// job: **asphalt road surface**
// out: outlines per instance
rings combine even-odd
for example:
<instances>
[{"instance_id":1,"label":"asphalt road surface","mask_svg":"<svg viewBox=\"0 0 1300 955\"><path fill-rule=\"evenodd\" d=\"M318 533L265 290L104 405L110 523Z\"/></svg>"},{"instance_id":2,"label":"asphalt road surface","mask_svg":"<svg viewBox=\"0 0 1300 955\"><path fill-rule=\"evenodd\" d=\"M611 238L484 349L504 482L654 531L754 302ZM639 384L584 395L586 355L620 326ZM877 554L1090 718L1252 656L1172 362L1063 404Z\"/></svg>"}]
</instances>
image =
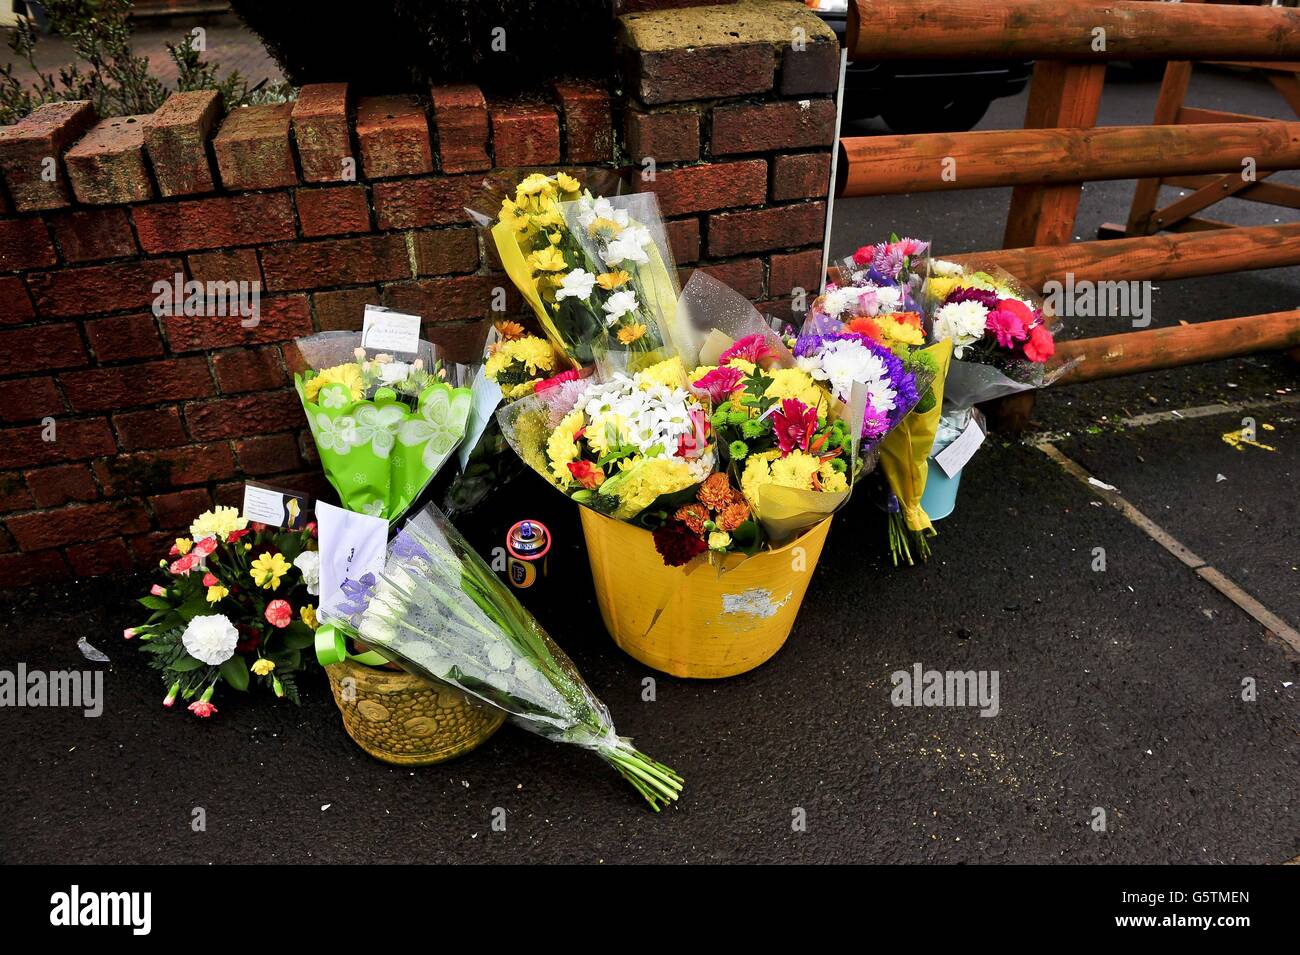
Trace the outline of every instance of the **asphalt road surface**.
<instances>
[{"instance_id":1,"label":"asphalt road surface","mask_svg":"<svg viewBox=\"0 0 1300 955\"><path fill-rule=\"evenodd\" d=\"M346 737L323 677L305 680L302 707L224 693L214 720L161 709L162 687L120 630L139 619L130 599L147 581L107 580L7 594L0 668L104 668L106 707L97 719L63 708L0 711L5 812L0 814L0 857L9 862L156 862L739 861L1283 863L1300 855L1300 739L1297 735L1297 651L1258 615L1300 626L1296 368L1265 356L1052 391L1040 399L1036 431L1017 444L992 438L965 472L957 512L942 523L929 565L896 570L886 563L883 515L862 495L838 515L789 644L769 663L739 678L697 683L654 674L616 649L600 624L574 508L528 478L463 527L477 544L494 544L512 521L528 515L550 522L558 539L549 575L526 600L610 708L619 731L687 777L684 800L657 817L597 758L508 726L474 753L438 767L407 771L372 761ZM840 202L834 232L839 254L894 230L933 238L940 253L998 247L1007 190ZM1296 308L1300 285L1295 269L1172 283L1157 292L1155 325ZM998 673L998 715L972 708L892 706L890 673L922 667ZM1191 100L1242 112L1287 115L1269 88L1242 76L1198 74ZM1106 89L1104 123L1148 122L1157 86L1118 73ZM1132 183L1088 186L1077 232L1089 239L1100 221L1125 219ZM1224 440L1247 414L1272 427L1239 451ZM984 126L1016 126L1023 114L1024 96L995 105ZM1236 203L1230 221L1273 222L1273 210ZM87 663L75 646L82 635L111 657L111 664ZM1236 585L1231 598L1204 579L1208 567ZM1170 553L1170 539L1198 557L1194 566ZM207 830L192 831L193 810L202 807ZM1101 319L1077 334L1119 330ZM504 832L490 826L496 808L506 811ZM645 678L654 676L654 701L644 701ZM1215 414L1172 411L1221 405Z\"/></svg>"}]
</instances>

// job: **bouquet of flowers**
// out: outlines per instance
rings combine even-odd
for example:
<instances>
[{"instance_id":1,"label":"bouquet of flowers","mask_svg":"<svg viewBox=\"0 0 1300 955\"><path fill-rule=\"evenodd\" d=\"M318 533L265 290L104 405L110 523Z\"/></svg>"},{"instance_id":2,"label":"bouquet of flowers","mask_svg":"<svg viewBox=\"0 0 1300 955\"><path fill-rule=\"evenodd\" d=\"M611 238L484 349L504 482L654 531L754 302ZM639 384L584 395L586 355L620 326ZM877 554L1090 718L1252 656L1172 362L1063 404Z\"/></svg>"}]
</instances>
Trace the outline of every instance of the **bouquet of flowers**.
<instances>
[{"instance_id":1,"label":"bouquet of flowers","mask_svg":"<svg viewBox=\"0 0 1300 955\"><path fill-rule=\"evenodd\" d=\"M464 437L471 401L470 389L462 384L463 368L443 362L430 342L420 342L418 354L409 357L367 352L361 345L359 332L326 332L295 342L307 370L295 375L295 383L327 478L334 487L345 509L395 521L410 507Z\"/></svg>"},{"instance_id":2,"label":"bouquet of flowers","mask_svg":"<svg viewBox=\"0 0 1300 955\"><path fill-rule=\"evenodd\" d=\"M674 356L633 374L614 372L607 378L568 372L535 386L534 394L498 411L502 432L523 461L577 502L618 520L633 520L662 497L679 494L699 484L714 471L715 449L709 430L708 408L687 389L686 375L680 359Z\"/></svg>"},{"instance_id":3,"label":"bouquet of flowers","mask_svg":"<svg viewBox=\"0 0 1300 955\"><path fill-rule=\"evenodd\" d=\"M512 195L502 199L490 231L502 266L536 315L548 339L574 368L606 359L625 369L637 370L665 357L664 347L670 331L664 321L676 296L676 278L654 194L615 198L596 196L576 177L560 171L553 175L534 173L519 180ZM470 210L479 222L486 225L494 220Z\"/></svg>"},{"instance_id":4,"label":"bouquet of flowers","mask_svg":"<svg viewBox=\"0 0 1300 955\"><path fill-rule=\"evenodd\" d=\"M679 797L683 781L675 772L638 751L626 738L617 735L606 707L591 691L569 659L438 510L430 505L406 522L390 544L383 571L358 586L354 602L329 624L337 630L333 635L322 628L322 637L341 641L350 636L417 675L452 685L509 714L515 724L549 739L590 749L619 772L656 810Z\"/></svg>"},{"instance_id":5,"label":"bouquet of flowers","mask_svg":"<svg viewBox=\"0 0 1300 955\"><path fill-rule=\"evenodd\" d=\"M311 660L301 652L313 643L317 622L313 597L319 593L318 560L313 523L296 532L250 523L233 507L219 507L198 516L189 527L189 537L178 538L170 552L172 559L159 561L163 577L139 603L152 612L146 623L124 630L126 639L138 639L168 688L163 705L171 708L177 699L193 700L187 708L201 718L218 712L211 700L219 683L246 692L254 678L280 698L298 701L295 676Z\"/></svg>"}]
</instances>

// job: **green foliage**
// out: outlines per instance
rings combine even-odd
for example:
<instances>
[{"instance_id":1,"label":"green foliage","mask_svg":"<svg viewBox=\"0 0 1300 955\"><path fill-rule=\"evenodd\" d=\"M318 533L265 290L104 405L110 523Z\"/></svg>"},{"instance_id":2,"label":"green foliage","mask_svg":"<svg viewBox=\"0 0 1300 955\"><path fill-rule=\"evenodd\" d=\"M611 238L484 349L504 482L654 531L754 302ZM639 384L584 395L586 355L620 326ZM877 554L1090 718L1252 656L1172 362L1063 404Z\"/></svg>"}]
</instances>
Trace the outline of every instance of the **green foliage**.
<instances>
[{"instance_id":1,"label":"green foliage","mask_svg":"<svg viewBox=\"0 0 1300 955\"><path fill-rule=\"evenodd\" d=\"M37 75L29 85L17 78L13 61L0 67L0 124L12 124L42 104L70 100L90 100L101 117L147 113L156 110L173 91L150 73L148 58L133 53L129 19L131 0L44 0L51 28L72 46L74 61L49 74L39 70L34 58L39 35L22 19L9 42L10 50ZM177 92L213 88L222 94L227 110L253 102L281 101L287 97L287 86L266 87L265 81L252 86L236 71L221 77L216 66L205 62L190 37L175 44L167 43L167 51L178 71Z\"/></svg>"}]
</instances>

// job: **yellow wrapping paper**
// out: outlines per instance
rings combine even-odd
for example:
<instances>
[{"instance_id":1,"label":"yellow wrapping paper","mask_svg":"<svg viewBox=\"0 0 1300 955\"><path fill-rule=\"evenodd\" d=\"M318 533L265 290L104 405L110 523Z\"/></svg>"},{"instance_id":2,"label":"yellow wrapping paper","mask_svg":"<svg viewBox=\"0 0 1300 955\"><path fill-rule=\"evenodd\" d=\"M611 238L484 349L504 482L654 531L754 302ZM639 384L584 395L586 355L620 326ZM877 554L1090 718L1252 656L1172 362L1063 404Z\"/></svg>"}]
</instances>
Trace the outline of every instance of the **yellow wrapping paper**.
<instances>
[{"instance_id":1,"label":"yellow wrapping paper","mask_svg":"<svg viewBox=\"0 0 1300 955\"><path fill-rule=\"evenodd\" d=\"M928 458L933 445L942 408L943 389L951 358L952 340L942 340L923 349L934 357L937 371L932 387L935 399L932 409L923 413L913 411L892 431L884 438L879 447L879 462L900 505L900 510L908 530L933 533L933 524L920 504L928 473Z\"/></svg>"},{"instance_id":2,"label":"yellow wrapping paper","mask_svg":"<svg viewBox=\"0 0 1300 955\"><path fill-rule=\"evenodd\" d=\"M516 240L511 225L506 222L496 222L491 231L503 269L535 313L547 338L558 353L573 367L578 367L578 363L574 361L551 318L550 313L537 290L537 286L522 250Z\"/></svg>"}]
</instances>

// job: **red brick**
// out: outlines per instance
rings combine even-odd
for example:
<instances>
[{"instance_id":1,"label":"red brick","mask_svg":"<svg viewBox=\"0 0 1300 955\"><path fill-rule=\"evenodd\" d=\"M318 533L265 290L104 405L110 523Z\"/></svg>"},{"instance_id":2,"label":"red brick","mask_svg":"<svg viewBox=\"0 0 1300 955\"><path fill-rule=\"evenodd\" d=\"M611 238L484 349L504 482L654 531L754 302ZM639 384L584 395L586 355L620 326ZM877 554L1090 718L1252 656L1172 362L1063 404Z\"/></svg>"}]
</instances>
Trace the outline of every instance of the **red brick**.
<instances>
[{"instance_id":1,"label":"red brick","mask_svg":"<svg viewBox=\"0 0 1300 955\"><path fill-rule=\"evenodd\" d=\"M213 147L222 184L228 190L270 189L298 184L290 138L290 125L293 103L244 106L227 115L213 142Z\"/></svg>"},{"instance_id":2,"label":"red brick","mask_svg":"<svg viewBox=\"0 0 1300 955\"><path fill-rule=\"evenodd\" d=\"M236 457L240 467L246 474L257 476L292 470L301 466L296 436L289 433L259 436L234 441Z\"/></svg>"},{"instance_id":3,"label":"red brick","mask_svg":"<svg viewBox=\"0 0 1300 955\"><path fill-rule=\"evenodd\" d=\"M57 262L57 255L44 222L38 216L15 219L0 219L0 271L17 271L53 265Z\"/></svg>"},{"instance_id":4,"label":"red brick","mask_svg":"<svg viewBox=\"0 0 1300 955\"><path fill-rule=\"evenodd\" d=\"M122 412L111 417L120 445L124 451L138 451L181 446L187 444L189 440L181 420L179 409L175 405L162 408Z\"/></svg>"},{"instance_id":5,"label":"red brick","mask_svg":"<svg viewBox=\"0 0 1300 955\"><path fill-rule=\"evenodd\" d=\"M274 242L293 239L296 235L292 206L287 192L255 195L229 196L154 204L136 208L133 215L141 247L148 253L189 251Z\"/></svg>"},{"instance_id":6,"label":"red brick","mask_svg":"<svg viewBox=\"0 0 1300 955\"><path fill-rule=\"evenodd\" d=\"M260 297L257 324L246 327L239 316L207 317L171 316L163 320L166 339L173 351L207 350L238 345L261 344L278 341L288 341L313 333L308 299L302 295Z\"/></svg>"},{"instance_id":7,"label":"red brick","mask_svg":"<svg viewBox=\"0 0 1300 955\"><path fill-rule=\"evenodd\" d=\"M422 315L429 323L469 318L482 318L490 313L493 283L488 276L472 275L452 278L438 278L384 285L383 290L383 305L403 312ZM503 275L499 281L509 284Z\"/></svg>"},{"instance_id":8,"label":"red brick","mask_svg":"<svg viewBox=\"0 0 1300 955\"><path fill-rule=\"evenodd\" d=\"M205 488L192 488L148 497L148 504L153 513L156 525L162 529L187 528L198 515L211 507L211 496Z\"/></svg>"},{"instance_id":9,"label":"red brick","mask_svg":"<svg viewBox=\"0 0 1300 955\"><path fill-rule=\"evenodd\" d=\"M638 165L646 158L652 158L657 164L678 161L696 161L700 153L700 116L694 110L664 110L647 112L629 105L625 113L625 134L628 153Z\"/></svg>"},{"instance_id":10,"label":"red brick","mask_svg":"<svg viewBox=\"0 0 1300 955\"><path fill-rule=\"evenodd\" d=\"M214 90L196 90L188 92L173 93L145 124L144 136L145 146L161 195L167 197L214 191L215 177L209 161L207 143L223 112L222 96Z\"/></svg>"},{"instance_id":11,"label":"red brick","mask_svg":"<svg viewBox=\"0 0 1300 955\"><path fill-rule=\"evenodd\" d=\"M836 105L829 99L792 100L755 104L729 104L713 108L711 140L713 155L762 152L834 145Z\"/></svg>"},{"instance_id":12,"label":"red brick","mask_svg":"<svg viewBox=\"0 0 1300 955\"><path fill-rule=\"evenodd\" d=\"M313 293L311 297L314 305L317 327L321 331L332 331L337 330L360 331L363 325L364 307L368 304L379 304L380 296L376 287L363 288Z\"/></svg>"},{"instance_id":13,"label":"red brick","mask_svg":"<svg viewBox=\"0 0 1300 955\"><path fill-rule=\"evenodd\" d=\"M698 260L700 248L700 222L697 217L666 221L665 226L673 258L677 264L689 263Z\"/></svg>"},{"instance_id":14,"label":"red brick","mask_svg":"<svg viewBox=\"0 0 1300 955\"><path fill-rule=\"evenodd\" d=\"M823 239L825 220L825 202L811 202L756 210L713 214L709 216L707 226L708 255L712 257L727 257L741 254L775 249L783 250L804 245L820 244Z\"/></svg>"},{"instance_id":15,"label":"red brick","mask_svg":"<svg viewBox=\"0 0 1300 955\"><path fill-rule=\"evenodd\" d=\"M111 117L101 120L64 155L65 163L74 194L79 201L86 204L106 204L140 202L152 198L154 193L145 162L144 147L144 127L149 115Z\"/></svg>"},{"instance_id":16,"label":"red brick","mask_svg":"<svg viewBox=\"0 0 1300 955\"><path fill-rule=\"evenodd\" d=\"M0 513L31 510L35 505L32 495L21 474L11 472L9 473L0 473ZM0 535L0 551L13 549L5 535Z\"/></svg>"},{"instance_id":17,"label":"red brick","mask_svg":"<svg viewBox=\"0 0 1300 955\"><path fill-rule=\"evenodd\" d=\"M185 418L191 433L196 440L209 441L226 439L281 430L288 424L296 424L301 420L302 412L300 401L295 391L283 391L187 403L184 408Z\"/></svg>"},{"instance_id":18,"label":"red brick","mask_svg":"<svg viewBox=\"0 0 1300 955\"><path fill-rule=\"evenodd\" d=\"M833 93L837 90L839 78L840 54L839 45L833 41L804 43L802 50L788 45L782 53L780 91L782 95L789 96L817 93Z\"/></svg>"},{"instance_id":19,"label":"red brick","mask_svg":"<svg viewBox=\"0 0 1300 955\"><path fill-rule=\"evenodd\" d=\"M137 565L143 569L153 570L159 566L159 561L165 559L170 561L169 552L179 534L174 530L151 531L144 534L129 536L128 541ZM187 526L191 522L187 520L183 526Z\"/></svg>"},{"instance_id":20,"label":"red brick","mask_svg":"<svg viewBox=\"0 0 1300 955\"><path fill-rule=\"evenodd\" d=\"M275 291L315 288L404 278L411 276L411 262L404 238L399 234L328 240L275 247L263 250L262 261L268 289Z\"/></svg>"},{"instance_id":21,"label":"red brick","mask_svg":"<svg viewBox=\"0 0 1300 955\"><path fill-rule=\"evenodd\" d=\"M559 124L555 109L546 104L521 102L495 102L489 106L495 164L499 167L525 166L553 164L560 162Z\"/></svg>"},{"instance_id":22,"label":"red brick","mask_svg":"<svg viewBox=\"0 0 1300 955\"><path fill-rule=\"evenodd\" d=\"M30 420L62 414L66 409L65 403L58 391L53 378L44 377L16 380L0 381L0 420L9 421Z\"/></svg>"},{"instance_id":23,"label":"red brick","mask_svg":"<svg viewBox=\"0 0 1300 955\"><path fill-rule=\"evenodd\" d=\"M163 347L154 317L149 312L87 321L84 326L93 351L99 363L161 356Z\"/></svg>"},{"instance_id":24,"label":"red brick","mask_svg":"<svg viewBox=\"0 0 1300 955\"><path fill-rule=\"evenodd\" d=\"M0 555L0 588L13 588L69 578L71 572L62 553L55 548L37 553L8 554Z\"/></svg>"},{"instance_id":25,"label":"red brick","mask_svg":"<svg viewBox=\"0 0 1300 955\"><path fill-rule=\"evenodd\" d=\"M56 418L53 423L54 440L48 441L43 439L48 432L43 423L7 429L0 432L0 469L26 467L63 461L69 461L115 453L117 448L107 421L103 419L74 419L64 420Z\"/></svg>"},{"instance_id":26,"label":"red brick","mask_svg":"<svg viewBox=\"0 0 1300 955\"><path fill-rule=\"evenodd\" d=\"M553 86L559 105L563 128L564 154L566 163L608 162L613 158L614 139L610 98L608 90L596 84L572 81L556 81Z\"/></svg>"},{"instance_id":27,"label":"red brick","mask_svg":"<svg viewBox=\"0 0 1300 955\"><path fill-rule=\"evenodd\" d=\"M66 262L81 262L137 255L137 250L126 212L120 208L103 208L54 213L46 217Z\"/></svg>"},{"instance_id":28,"label":"red brick","mask_svg":"<svg viewBox=\"0 0 1300 955\"><path fill-rule=\"evenodd\" d=\"M252 349L238 349L219 352L213 355L213 365L219 389L222 394L275 389L284 386L286 379L278 349L274 347Z\"/></svg>"},{"instance_id":29,"label":"red brick","mask_svg":"<svg viewBox=\"0 0 1300 955\"><path fill-rule=\"evenodd\" d=\"M438 151L441 171L450 174L491 169L492 163L487 151L489 123L485 99L477 86L463 84L432 87L430 91L433 117L437 132Z\"/></svg>"},{"instance_id":30,"label":"red brick","mask_svg":"<svg viewBox=\"0 0 1300 955\"><path fill-rule=\"evenodd\" d=\"M96 476L108 495L159 493L188 485L205 484L235 476L236 467L228 442L196 445L153 451L145 451L98 460L94 464Z\"/></svg>"},{"instance_id":31,"label":"red brick","mask_svg":"<svg viewBox=\"0 0 1300 955\"><path fill-rule=\"evenodd\" d=\"M103 312L151 308L158 294L153 290L156 282L172 282L175 274L182 271L179 259L156 259L143 261L60 269L56 271L30 274L27 278L39 314L48 317L78 316Z\"/></svg>"},{"instance_id":32,"label":"red brick","mask_svg":"<svg viewBox=\"0 0 1300 955\"><path fill-rule=\"evenodd\" d=\"M229 283L228 282L262 283L262 274L256 251L252 249L236 249L194 254L187 257L192 279L207 286L209 282Z\"/></svg>"},{"instance_id":33,"label":"red brick","mask_svg":"<svg viewBox=\"0 0 1300 955\"><path fill-rule=\"evenodd\" d=\"M0 277L0 325L25 323L34 319L35 312L26 286L21 278L14 276Z\"/></svg>"},{"instance_id":34,"label":"red brick","mask_svg":"<svg viewBox=\"0 0 1300 955\"><path fill-rule=\"evenodd\" d=\"M59 509L8 517L5 524L22 551L33 551L91 540L100 540L128 533L139 533L149 528L150 522L141 502L114 501L89 504L78 504Z\"/></svg>"},{"instance_id":35,"label":"red brick","mask_svg":"<svg viewBox=\"0 0 1300 955\"><path fill-rule=\"evenodd\" d=\"M370 180L400 176L427 174L433 172L433 157L427 117L423 106L410 96L362 97L358 102L355 124L365 178Z\"/></svg>"},{"instance_id":36,"label":"red brick","mask_svg":"<svg viewBox=\"0 0 1300 955\"><path fill-rule=\"evenodd\" d=\"M88 101L69 101L39 106L15 125L0 129L0 168L15 210L21 212L61 208L69 204L71 194L66 173L60 158L69 147L96 123L94 107ZM47 160L53 160L53 181L46 181Z\"/></svg>"},{"instance_id":37,"label":"red brick","mask_svg":"<svg viewBox=\"0 0 1300 955\"><path fill-rule=\"evenodd\" d=\"M44 325L0 332L0 375L11 375L57 368L79 367L87 364L87 355L76 325L72 323Z\"/></svg>"},{"instance_id":38,"label":"red brick","mask_svg":"<svg viewBox=\"0 0 1300 955\"><path fill-rule=\"evenodd\" d=\"M425 320L423 336L437 347L441 353L448 361L474 365L482 359L488 332L492 325L491 318L483 318L478 320L447 322Z\"/></svg>"},{"instance_id":39,"label":"red brick","mask_svg":"<svg viewBox=\"0 0 1300 955\"><path fill-rule=\"evenodd\" d=\"M355 164L343 162L352 159L350 134L348 124L348 86L344 83L310 84L302 87L292 109L292 127L303 177L308 182L342 181L349 178L355 179Z\"/></svg>"},{"instance_id":40,"label":"red brick","mask_svg":"<svg viewBox=\"0 0 1300 955\"><path fill-rule=\"evenodd\" d=\"M93 501L99 497L99 491L88 464L80 462L27 471L25 477L33 499L39 507L56 507L72 502Z\"/></svg>"},{"instance_id":41,"label":"red brick","mask_svg":"<svg viewBox=\"0 0 1300 955\"><path fill-rule=\"evenodd\" d=\"M764 270L762 260L757 258L746 258L722 262L710 262L699 265L698 269L715 278L748 299L752 300L764 297ZM684 286L695 269L683 270L680 283Z\"/></svg>"},{"instance_id":42,"label":"red brick","mask_svg":"<svg viewBox=\"0 0 1300 955\"><path fill-rule=\"evenodd\" d=\"M134 568L134 560L123 538L117 537L107 540L75 544L66 548L66 557L74 572L79 577L88 577L130 570Z\"/></svg>"},{"instance_id":43,"label":"red brick","mask_svg":"<svg viewBox=\"0 0 1300 955\"><path fill-rule=\"evenodd\" d=\"M769 283L769 294L773 296L786 296L791 294L795 288L803 289L807 294L809 304L822 285L822 249L811 249L800 252L777 254L771 256Z\"/></svg>"},{"instance_id":44,"label":"red brick","mask_svg":"<svg viewBox=\"0 0 1300 955\"><path fill-rule=\"evenodd\" d=\"M775 72L775 55L773 47L767 42L733 43L726 45L680 46L657 50L639 50L633 36L630 42L624 44L625 58L624 78L628 88L642 102L649 105L755 94L772 90Z\"/></svg>"},{"instance_id":45,"label":"red brick","mask_svg":"<svg viewBox=\"0 0 1300 955\"><path fill-rule=\"evenodd\" d=\"M470 221L464 207L478 198L483 188L481 176L466 175L442 177L428 177L375 184L372 190L378 228L382 230L416 228L427 226L458 224Z\"/></svg>"},{"instance_id":46,"label":"red brick","mask_svg":"<svg viewBox=\"0 0 1300 955\"><path fill-rule=\"evenodd\" d=\"M645 183L645 188L657 195L661 214L666 216L744 206L763 205L767 196L767 162L763 158L744 161L697 165L671 169L659 169L653 181Z\"/></svg>"},{"instance_id":47,"label":"red brick","mask_svg":"<svg viewBox=\"0 0 1300 955\"><path fill-rule=\"evenodd\" d=\"M371 227L368 199L364 185L357 184L345 186L295 190L295 197L299 217L304 237L316 237L369 232Z\"/></svg>"},{"instance_id":48,"label":"red brick","mask_svg":"<svg viewBox=\"0 0 1300 955\"><path fill-rule=\"evenodd\" d=\"M211 378L205 358L196 357L170 359L128 366L120 366L65 373L59 378L74 411L80 412L115 409L205 396L214 393Z\"/></svg>"},{"instance_id":49,"label":"red brick","mask_svg":"<svg viewBox=\"0 0 1300 955\"><path fill-rule=\"evenodd\" d=\"M831 153L826 152L776 156L774 160L772 182L772 200L779 201L826 196L829 189L829 178L831 166Z\"/></svg>"},{"instance_id":50,"label":"red brick","mask_svg":"<svg viewBox=\"0 0 1300 955\"><path fill-rule=\"evenodd\" d=\"M475 272L479 266L480 259L477 232L470 228L454 228L413 233L411 238L415 267L415 275L420 276Z\"/></svg>"}]
</instances>

